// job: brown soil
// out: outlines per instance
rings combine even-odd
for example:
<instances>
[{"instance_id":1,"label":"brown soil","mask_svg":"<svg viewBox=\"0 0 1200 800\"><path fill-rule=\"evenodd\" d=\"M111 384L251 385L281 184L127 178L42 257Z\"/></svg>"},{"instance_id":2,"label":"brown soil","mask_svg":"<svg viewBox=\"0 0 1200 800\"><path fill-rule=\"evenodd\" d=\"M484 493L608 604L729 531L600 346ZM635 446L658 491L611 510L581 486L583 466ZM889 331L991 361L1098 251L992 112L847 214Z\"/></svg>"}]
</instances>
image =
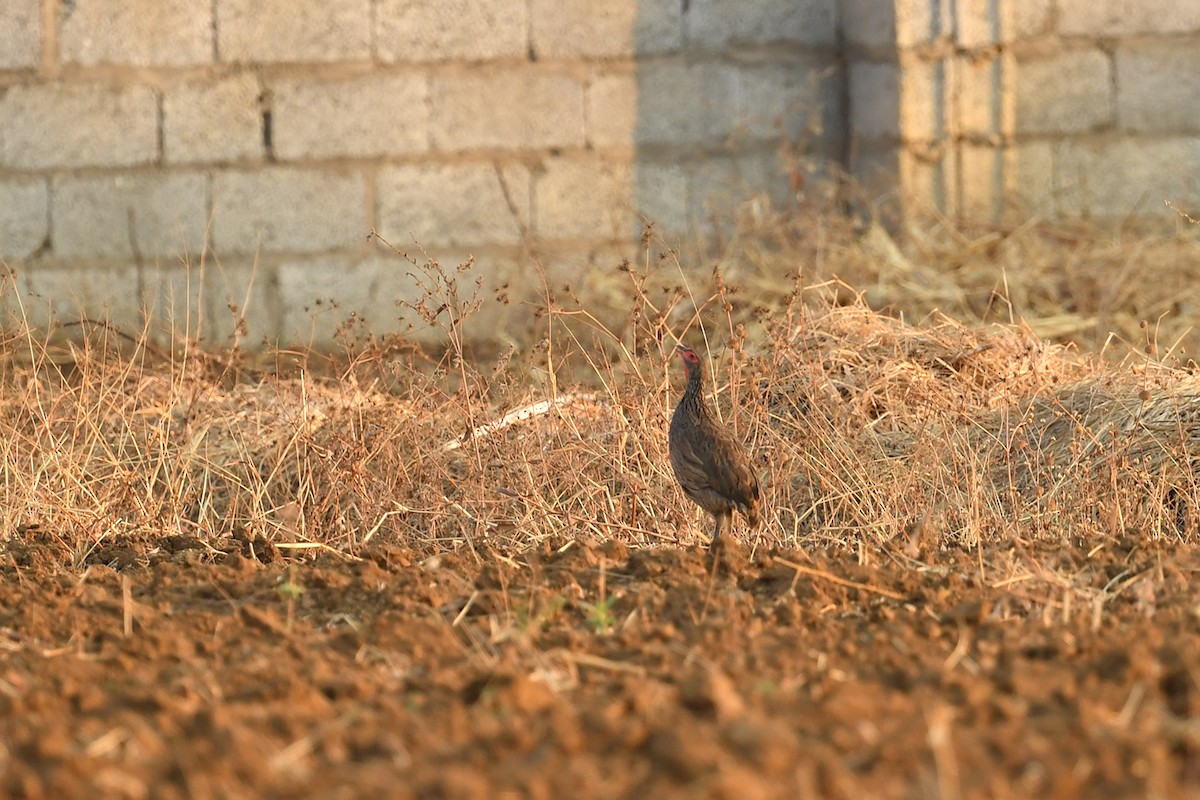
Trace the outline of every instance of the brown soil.
<instances>
[{"instance_id":1,"label":"brown soil","mask_svg":"<svg viewBox=\"0 0 1200 800\"><path fill-rule=\"evenodd\" d=\"M1194 590L1200 550L1130 541L1015 544L983 553L827 549L754 555L725 548L722 570L711 576L701 552L565 542L520 555L472 550L420 559L407 549L381 546L352 558L329 552L307 560L247 544L223 556L184 536L151 543L120 542L93 552L82 570L67 567L56 539L34 529L12 537L0 556L0 793L12 797L532 797L940 798L1196 797L1200 788L1200 611Z\"/></svg>"}]
</instances>

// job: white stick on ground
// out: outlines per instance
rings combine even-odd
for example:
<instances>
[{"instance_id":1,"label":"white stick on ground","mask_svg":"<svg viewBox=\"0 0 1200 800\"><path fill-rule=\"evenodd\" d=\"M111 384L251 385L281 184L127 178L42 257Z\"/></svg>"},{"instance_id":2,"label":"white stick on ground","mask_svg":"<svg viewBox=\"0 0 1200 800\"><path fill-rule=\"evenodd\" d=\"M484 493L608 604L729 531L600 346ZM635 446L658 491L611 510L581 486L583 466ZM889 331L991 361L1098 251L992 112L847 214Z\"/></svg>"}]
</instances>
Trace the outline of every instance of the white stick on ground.
<instances>
[{"instance_id":1,"label":"white stick on ground","mask_svg":"<svg viewBox=\"0 0 1200 800\"><path fill-rule=\"evenodd\" d=\"M475 428L468 434L444 443L441 449L446 452L457 449L467 442L499 431L521 421L545 414L553 409L568 406L581 401L595 401L594 393L570 393L552 400L544 400L509 412L497 420Z\"/></svg>"}]
</instances>

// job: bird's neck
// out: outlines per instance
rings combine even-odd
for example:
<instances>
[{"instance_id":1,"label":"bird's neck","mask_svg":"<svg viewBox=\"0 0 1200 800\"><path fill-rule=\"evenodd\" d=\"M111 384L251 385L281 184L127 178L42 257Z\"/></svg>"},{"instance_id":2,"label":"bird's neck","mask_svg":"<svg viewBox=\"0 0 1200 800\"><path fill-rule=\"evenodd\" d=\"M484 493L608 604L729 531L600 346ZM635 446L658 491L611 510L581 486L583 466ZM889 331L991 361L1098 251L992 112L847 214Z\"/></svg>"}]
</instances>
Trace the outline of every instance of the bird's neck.
<instances>
[{"instance_id":1,"label":"bird's neck","mask_svg":"<svg viewBox=\"0 0 1200 800\"><path fill-rule=\"evenodd\" d=\"M684 397L695 402L700 405L703 405L703 379L701 365L689 365L687 369L687 381L684 393Z\"/></svg>"}]
</instances>

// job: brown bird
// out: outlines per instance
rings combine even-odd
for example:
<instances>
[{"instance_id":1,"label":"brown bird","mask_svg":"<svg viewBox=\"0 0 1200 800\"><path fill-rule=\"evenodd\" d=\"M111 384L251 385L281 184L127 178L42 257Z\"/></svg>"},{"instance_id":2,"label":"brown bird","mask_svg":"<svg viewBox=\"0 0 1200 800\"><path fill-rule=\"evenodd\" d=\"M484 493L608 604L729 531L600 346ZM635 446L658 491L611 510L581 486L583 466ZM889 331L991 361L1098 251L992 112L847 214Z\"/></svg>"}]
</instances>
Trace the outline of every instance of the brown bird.
<instances>
[{"instance_id":1,"label":"brown bird","mask_svg":"<svg viewBox=\"0 0 1200 800\"><path fill-rule=\"evenodd\" d=\"M669 452L673 471L686 496L716 519L710 553L715 549L723 522L732 524L732 512L736 509L744 516L752 529L758 527L761 508L759 482L751 468L746 449L718 421L706 402L703 393L703 371L700 356L692 349L679 344L678 351L683 361L687 377L685 391L673 414L669 434Z\"/></svg>"}]
</instances>

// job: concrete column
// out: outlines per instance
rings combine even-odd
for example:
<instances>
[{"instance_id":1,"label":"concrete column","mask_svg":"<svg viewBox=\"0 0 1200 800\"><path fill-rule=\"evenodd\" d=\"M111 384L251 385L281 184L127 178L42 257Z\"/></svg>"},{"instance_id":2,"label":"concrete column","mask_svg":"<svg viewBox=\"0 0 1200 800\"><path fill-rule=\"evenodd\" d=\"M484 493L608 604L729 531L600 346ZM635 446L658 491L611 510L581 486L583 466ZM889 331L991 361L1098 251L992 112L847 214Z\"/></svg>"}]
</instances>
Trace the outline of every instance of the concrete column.
<instances>
[{"instance_id":1,"label":"concrete column","mask_svg":"<svg viewBox=\"0 0 1200 800\"><path fill-rule=\"evenodd\" d=\"M1000 0L897 0L883 4L869 0L843 0L843 18L849 74L849 169L873 200L881 200L887 213L906 215L930 207L950 216L992 220L1003 213L1006 195L1011 187L1010 150L1014 125L1011 63L1005 47L1011 4Z\"/></svg>"}]
</instances>

